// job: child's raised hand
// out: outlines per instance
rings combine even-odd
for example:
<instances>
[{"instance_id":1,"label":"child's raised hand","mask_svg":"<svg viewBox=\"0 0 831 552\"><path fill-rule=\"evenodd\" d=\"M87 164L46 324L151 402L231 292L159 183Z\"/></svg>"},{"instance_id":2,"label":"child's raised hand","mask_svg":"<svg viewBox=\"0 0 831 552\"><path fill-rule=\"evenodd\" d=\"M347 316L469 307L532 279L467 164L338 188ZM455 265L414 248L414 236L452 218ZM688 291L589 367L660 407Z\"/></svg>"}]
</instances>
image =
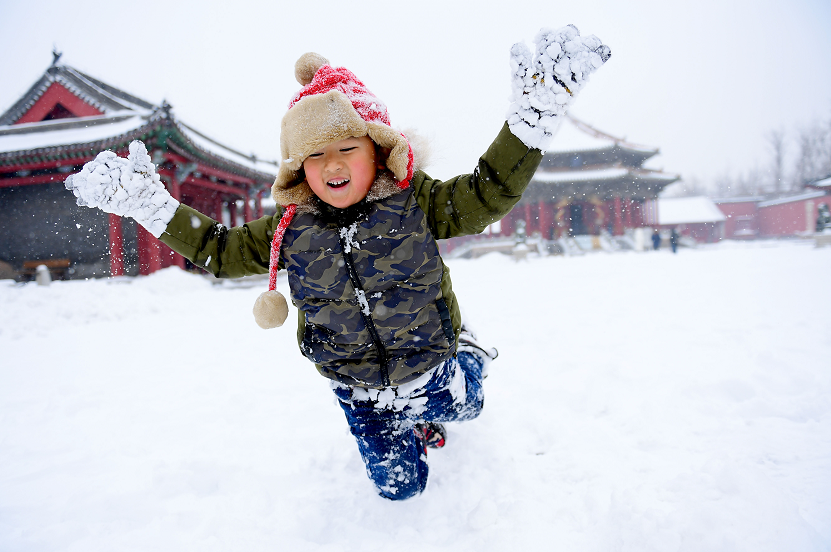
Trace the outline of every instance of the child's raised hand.
<instances>
[{"instance_id":1,"label":"child's raised hand","mask_svg":"<svg viewBox=\"0 0 831 552\"><path fill-rule=\"evenodd\" d=\"M569 108L575 96L583 87L590 74L608 60L612 51L593 35L581 36L575 26L569 25L555 30L544 27L535 37L535 58L524 43L515 43L511 49L512 96L507 118L511 131L529 147L543 150L547 148L563 116Z\"/></svg>"},{"instance_id":2,"label":"child's raised hand","mask_svg":"<svg viewBox=\"0 0 831 552\"><path fill-rule=\"evenodd\" d=\"M166 190L147 152L145 145L140 141L133 141L129 147L129 156L125 159L110 151L101 152L94 160L85 164L81 172L67 177L64 186L75 194L78 205L98 208L108 213L132 217L157 238L163 233L179 204Z\"/></svg>"}]
</instances>

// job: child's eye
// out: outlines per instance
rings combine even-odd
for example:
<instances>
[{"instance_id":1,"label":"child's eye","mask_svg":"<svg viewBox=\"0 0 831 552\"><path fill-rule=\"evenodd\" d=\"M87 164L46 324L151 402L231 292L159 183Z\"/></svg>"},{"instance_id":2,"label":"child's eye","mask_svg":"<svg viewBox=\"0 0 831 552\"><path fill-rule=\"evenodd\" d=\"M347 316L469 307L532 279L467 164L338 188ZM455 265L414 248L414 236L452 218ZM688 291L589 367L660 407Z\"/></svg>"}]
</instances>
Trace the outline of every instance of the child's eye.
<instances>
[{"instance_id":1,"label":"child's eye","mask_svg":"<svg viewBox=\"0 0 831 552\"><path fill-rule=\"evenodd\" d=\"M309 155L308 157L311 158L321 157L324 154L321 152L317 152Z\"/></svg>"},{"instance_id":2,"label":"child's eye","mask_svg":"<svg viewBox=\"0 0 831 552\"><path fill-rule=\"evenodd\" d=\"M341 148L339 151L343 153L344 153L357 149L357 146L353 146L351 147Z\"/></svg>"}]
</instances>

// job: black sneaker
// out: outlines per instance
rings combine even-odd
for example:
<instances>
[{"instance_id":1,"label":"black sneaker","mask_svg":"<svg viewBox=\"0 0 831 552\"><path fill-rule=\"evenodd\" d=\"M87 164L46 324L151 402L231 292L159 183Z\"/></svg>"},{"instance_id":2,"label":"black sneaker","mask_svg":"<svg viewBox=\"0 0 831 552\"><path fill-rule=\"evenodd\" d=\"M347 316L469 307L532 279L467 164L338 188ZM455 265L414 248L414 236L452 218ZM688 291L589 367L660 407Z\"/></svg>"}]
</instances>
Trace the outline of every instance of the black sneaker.
<instances>
[{"instance_id":1,"label":"black sneaker","mask_svg":"<svg viewBox=\"0 0 831 552\"><path fill-rule=\"evenodd\" d=\"M424 422L415 424L414 430L417 436L422 442L425 447L434 448L441 448L445 446L446 442L446 430L442 424L430 422Z\"/></svg>"}]
</instances>

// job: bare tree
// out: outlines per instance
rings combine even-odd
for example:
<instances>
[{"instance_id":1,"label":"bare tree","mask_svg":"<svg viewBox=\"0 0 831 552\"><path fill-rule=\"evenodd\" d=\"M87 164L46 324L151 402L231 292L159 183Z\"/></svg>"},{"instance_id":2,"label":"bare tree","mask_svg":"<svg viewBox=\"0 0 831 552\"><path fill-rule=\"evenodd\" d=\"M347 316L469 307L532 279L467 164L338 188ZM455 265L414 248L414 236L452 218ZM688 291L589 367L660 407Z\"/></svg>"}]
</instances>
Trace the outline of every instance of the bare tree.
<instances>
[{"instance_id":1,"label":"bare tree","mask_svg":"<svg viewBox=\"0 0 831 552\"><path fill-rule=\"evenodd\" d=\"M724 198L736 196L737 195L735 182L732 176L727 171L721 175L715 178L714 182L717 195Z\"/></svg>"},{"instance_id":2,"label":"bare tree","mask_svg":"<svg viewBox=\"0 0 831 552\"><path fill-rule=\"evenodd\" d=\"M767 142L772 152L772 156L770 164L771 168L772 192L782 192L787 190L788 188L785 178L785 157L786 151L785 134L784 130L780 128L769 132L767 136Z\"/></svg>"},{"instance_id":3,"label":"bare tree","mask_svg":"<svg viewBox=\"0 0 831 552\"><path fill-rule=\"evenodd\" d=\"M796 161L795 174L796 185L800 188L815 180L831 175L831 120L815 123L800 130L798 141L798 156Z\"/></svg>"},{"instance_id":4,"label":"bare tree","mask_svg":"<svg viewBox=\"0 0 831 552\"><path fill-rule=\"evenodd\" d=\"M765 179L762 171L758 168L754 168L739 176L738 176L735 182L736 193L740 196L751 196L760 195L765 193Z\"/></svg>"},{"instance_id":5,"label":"bare tree","mask_svg":"<svg viewBox=\"0 0 831 552\"><path fill-rule=\"evenodd\" d=\"M682 182L684 186L684 195L688 197L692 197L708 195L709 190L707 188L697 177L693 176L685 179Z\"/></svg>"},{"instance_id":6,"label":"bare tree","mask_svg":"<svg viewBox=\"0 0 831 552\"><path fill-rule=\"evenodd\" d=\"M665 188L660 197L668 198L673 197L692 197L709 195L710 190L705 187L697 177L693 176L678 181Z\"/></svg>"},{"instance_id":7,"label":"bare tree","mask_svg":"<svg viewBox=\"0 0 831 552\"><path fill-rule=\"evenodd\" d=\"M817 121L796 131L796 153L792 154L794 142L788 139L788 133L781 128L770 131L766 136L770 156L764 168L755 167L744 173L733 174L725 172L715 178L712 184L715 189L708 190L693 179L680 183L678 188L673 191L676 196L694 195L711 191L720 197L754 196L800 190L813 181L831 176L831 116L827 119Z\"/></svg>"}]
</instances>

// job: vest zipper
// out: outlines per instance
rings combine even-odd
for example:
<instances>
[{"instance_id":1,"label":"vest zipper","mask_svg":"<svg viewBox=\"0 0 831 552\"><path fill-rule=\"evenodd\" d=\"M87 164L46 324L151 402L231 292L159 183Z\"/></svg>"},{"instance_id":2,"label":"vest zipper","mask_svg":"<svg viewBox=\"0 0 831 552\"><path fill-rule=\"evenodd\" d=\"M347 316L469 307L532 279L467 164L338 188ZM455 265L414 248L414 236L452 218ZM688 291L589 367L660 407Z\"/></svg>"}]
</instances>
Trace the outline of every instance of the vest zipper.
<instances>
[{"instance_id":1,"label":"vest zipper","mask_svg":"<svg viewBox=\"0 0 831 552\"><path fill-rule=\"evenodd\" d=\"M383 387L390 387L390 382L388 368L388 355L373 320L369 315L365 313L360 303L358 303L359 311L369 332L374 345L378 353L382 383ZM355 289L359 291L364 291L360 282L354 264L354 260L351 254L351 250L347 248L345 238L341 235L339 238L348 275Z\"/></svg>"}]
</instances>

